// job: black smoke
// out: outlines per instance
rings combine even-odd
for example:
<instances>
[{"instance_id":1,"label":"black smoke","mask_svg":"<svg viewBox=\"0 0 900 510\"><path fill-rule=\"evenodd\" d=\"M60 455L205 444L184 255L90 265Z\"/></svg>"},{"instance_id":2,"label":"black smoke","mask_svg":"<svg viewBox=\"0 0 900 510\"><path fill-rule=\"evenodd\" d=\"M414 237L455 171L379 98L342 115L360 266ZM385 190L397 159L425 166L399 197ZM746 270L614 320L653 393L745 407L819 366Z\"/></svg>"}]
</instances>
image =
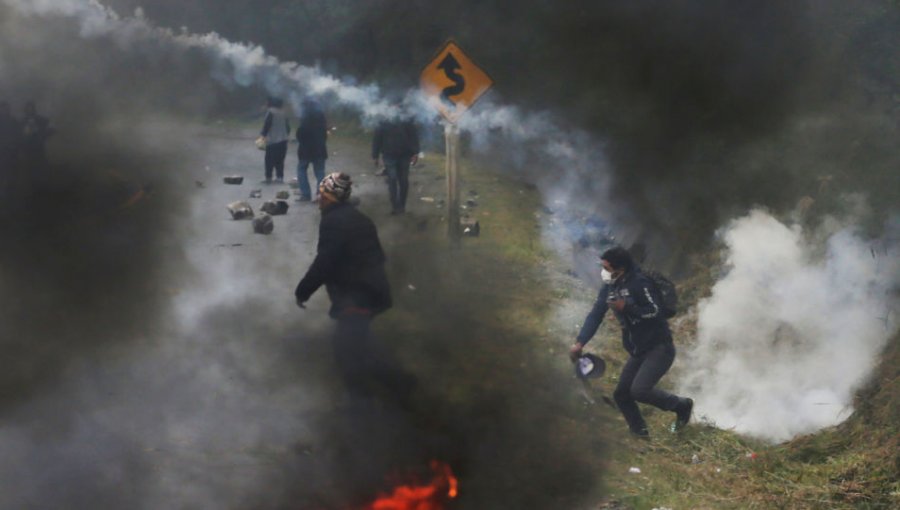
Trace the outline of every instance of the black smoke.
<instances>
[{"instance_id":1,"label":"black smoke","mask_svg":"<svg viewBox=\"0 0 900 510\"><path fill-rule=\"evenodd\" d=\"M3 96L17 106L32 98L57 130L48 145L49 165L37 174L24 174L2 203L2 233L8 244L2 254L2 364L0 412L4 417L0 451L9 462L3 477L15 487L0 496L2 504L17 507L167 507L344 508L365 503L390 486L384 477L440 459L451 463L463 482L462 508L511 504L519 508L570 507L593 491L601 443L578 424L569 375L521 345L529 333L515 323L499 324L485 318L514 306L500 295L473 298L462 285L468 264L448 259L427 247L412 254L390 251L395 290L414 277L431 300L398 299L396 315L386 317L378 331L424 381L414 412L344 404L329 362L328 323L319 309L301 315L289 298L312 240L276 254L239 247L197 246L229 232L222 205L196 200L219 176L202 171L212 147L198 131L211 130L206 120L237 105L253 108L231 80L217 81L223 71L198 51L182 52L160 40L112 34L83 38L76 23L61 17L20 17L1 7L0 59ZM421 313L428 327L404 332L402 313ZM528 268L491 268L492 274L517 281ZM205 188L194 187L197 178L206 180Z\"/></svg>"}]
</instances>

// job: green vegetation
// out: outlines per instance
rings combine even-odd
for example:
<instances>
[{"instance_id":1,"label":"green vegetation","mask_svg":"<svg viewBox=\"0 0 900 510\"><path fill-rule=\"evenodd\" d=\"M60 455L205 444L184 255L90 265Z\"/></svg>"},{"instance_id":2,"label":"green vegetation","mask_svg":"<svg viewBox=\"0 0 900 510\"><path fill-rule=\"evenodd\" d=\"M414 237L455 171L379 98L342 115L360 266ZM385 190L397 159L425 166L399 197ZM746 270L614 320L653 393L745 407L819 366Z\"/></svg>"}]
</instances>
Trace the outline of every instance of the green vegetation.
<instances>
[{"instance_id":1,"label":"green vegetation","mask_svg":"<svg viewBox=\"0 0 900 510\"><path fill-rule=\"evenodd\" d=\"M568 287L550 275L566 268L541 246L539 225L534 214L540 204L537 190L480 168L468 160L463 163L463 194L477 189L479 205L470 212L483 223L481 238L466 238L461 249L452 251L445 242L444 210L432 204L430 211L406 216L402 227L408 234L387 243L393 256L391 273L405 278L393 284L398 291L398 305L380 326L383 332L398 331L397 342L410 347L403 352L427 353L422 357L404 360L421 371L443 357L446 369L428 373L428 384L447 399L445 413L459 412L455 407L494 393L510 399L510 420L536 420L540 414L553 415L552 431L541 434L557 449L589 451L587 455L570 454L590 470L590 479L578 479L573 486L594 493L600 508L893 508L900 504L900 378L900 337L894 336L871 383L858 394L855 414L841 425L779 445L771 445L696 422L678 435L667 432L672 415L644 407L653 438L648 441L630 437L618 412L602 404L600 395L610 395L626 355L619 346L618 327L607 320L591 346L609 360L608 374L590 390L598 403L591 406L580 394L580 385L569 374L565 356L572 332L557 333L554 312L562 299L576 299L586 312L595 291L582 286ZM714 281L715 255L696 259L691 276L680 282L683 305L688 309L709 292ZM438 198L443 197L443 158L429 154L425 166L413 178ZM526 435L515 461L547 470L536 458L548 452ZM689 344L696 326L689 312L674 324L677 345ZM457 342L432 342L430 335L455 335ZM436 346L458 345L458 352L428 352ZM451 328L449 332L435 332L435 323ZM470 409L467 418L477 420L478 411ZM632 466L641 469L639 474L628 472Z\"/></svg>"}]
</instances>

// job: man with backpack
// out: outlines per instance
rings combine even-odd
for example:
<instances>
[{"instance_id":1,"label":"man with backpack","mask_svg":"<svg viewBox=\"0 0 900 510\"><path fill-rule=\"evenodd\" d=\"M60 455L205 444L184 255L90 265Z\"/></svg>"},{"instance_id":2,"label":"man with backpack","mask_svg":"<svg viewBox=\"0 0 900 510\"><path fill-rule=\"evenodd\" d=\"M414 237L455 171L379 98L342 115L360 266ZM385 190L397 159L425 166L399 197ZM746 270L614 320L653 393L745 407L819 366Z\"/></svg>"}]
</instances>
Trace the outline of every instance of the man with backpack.
<instances>
[{"instance_id":1,"label":"man with backpack","mask_svg":"<svg viewBox=\"0 0 900 510\"><path fill-rule=\"evenodd\" d=\"M666 279L643 273L625 248L615 247L601 254L603 286L570 352L573 360L581 356L583 347L594 335L602 322L607 310L611 308L622 329L622 344L630 356L622 370L613 396L632 433L641 437L649 436L646 424L637 405L638 401L677 414L673 429L677 431L689 422L693 406L693 400L674 395L655 387L671 366L675 357L675 349L667 320L674 315L674 288Z\"/></svg>"}]
</instances>

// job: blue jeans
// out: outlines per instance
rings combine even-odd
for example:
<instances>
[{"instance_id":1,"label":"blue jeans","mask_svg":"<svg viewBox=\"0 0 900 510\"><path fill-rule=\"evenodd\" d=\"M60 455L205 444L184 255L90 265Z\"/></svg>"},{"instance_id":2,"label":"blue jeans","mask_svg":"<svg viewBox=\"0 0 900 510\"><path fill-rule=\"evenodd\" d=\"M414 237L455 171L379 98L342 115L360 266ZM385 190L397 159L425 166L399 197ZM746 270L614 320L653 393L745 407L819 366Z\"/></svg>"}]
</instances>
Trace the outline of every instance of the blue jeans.
<instances>
[{"instance_id":1,"label":"blue jeans","mask_svg":"<svg viewBox=\"0 0 900 510\"><path fill-rule=\"evenodd\" d=\"M312 198L312 194L308 177L308 168L311 163L316 179L316 194L318 194L318 188L325 175L325 158L313 160L299 160L297 168L297 175L301 196L308 199Z\"/></svg>"},{"instance_id":2,"label":"blue jeans","mask_svg":"<svg viewBox=\"0 0 900 510\"><path fill-rule=\"evenodd\" d=\"M397 158L383 157L383 159L388 180L389 195L393 211L400 212L405 211L409 185L410 157Z\"/></svg>"}]
</instances>

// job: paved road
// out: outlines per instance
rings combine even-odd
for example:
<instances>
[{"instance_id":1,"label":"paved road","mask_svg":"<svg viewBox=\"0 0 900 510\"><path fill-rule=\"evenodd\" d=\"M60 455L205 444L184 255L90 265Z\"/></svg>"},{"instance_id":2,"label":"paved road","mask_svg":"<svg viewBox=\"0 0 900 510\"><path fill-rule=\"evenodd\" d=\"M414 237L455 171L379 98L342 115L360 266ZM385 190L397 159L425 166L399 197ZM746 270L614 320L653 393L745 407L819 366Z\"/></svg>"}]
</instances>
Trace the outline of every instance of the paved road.
<instances>
[{"instance_id":1,"label":"paved road","mask_svg":"<svg viewBox=\"0 0 900 510\"><path fill-rule=\"evenodd\" d=\"M347 466L347 447L360 456L359 467L375 470L376 481L389 467L367 464L367 437L339 432L339 427L359 424L332 416L340 394L330 366L331 353L326 337L332 325L326 317L327 296L320 291L304 312L293 303L293 288L314 256L319 215L316 205L292 202L288 215L276 217L273 235L253 235L250 221L233 221L225 208L230 201L247 199L252 188L262 188L264 200L289 186L261 186L262 154L253 147L254 131L220 125L191 126L191 144L204 144L177 168L172 181L189 195L167 235L168 253L159 253L166 269L155 286L165 289L168 308L140 338L122 338L98 352L84 353L69 361L58 383L6 414L0 426L0 449L6 468L0 468L0 506L11 508L278 508L290 493L295 508L339 507L316 498L346 496L339 484L353 484L338 466ZM354 175L356 194L386 233L392 231L383 180L373 176L366 144L332 139L328 170L344 170ZM397 429L398 424L383 420L362 430L378 435L377 428ZM245 185L224 185L223 175L245 175ZM293 176L297 155L288 156L289 176ZM257 210L263 199L248 200Z\"/></svg>"}]
</instances>

